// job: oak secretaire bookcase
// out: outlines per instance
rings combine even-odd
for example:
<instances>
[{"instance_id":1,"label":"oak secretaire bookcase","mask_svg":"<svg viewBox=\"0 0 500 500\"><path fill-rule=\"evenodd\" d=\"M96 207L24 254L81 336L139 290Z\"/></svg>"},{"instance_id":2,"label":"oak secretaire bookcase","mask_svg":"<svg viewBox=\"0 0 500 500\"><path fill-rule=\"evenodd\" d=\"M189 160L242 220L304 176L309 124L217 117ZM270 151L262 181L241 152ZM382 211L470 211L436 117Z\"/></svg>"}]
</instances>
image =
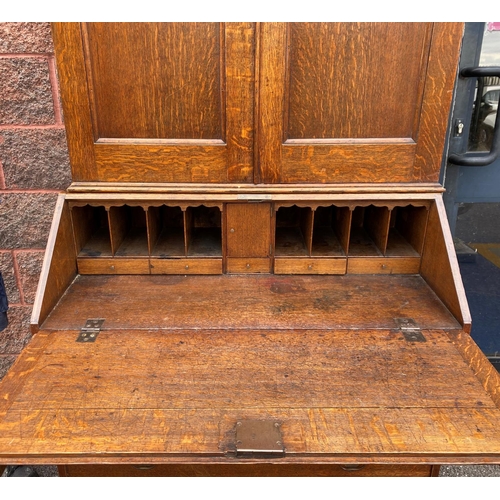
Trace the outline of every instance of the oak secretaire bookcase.
<instances>
[{"instance_id":1,"label":"oak secretaire bookcase","mask_svg":"<svg viewBox=\"0 0 500 500\"><path fill-rule=\"evenodd\" d=\"M34 337L0 385L0 462L59 464L61 474L198 475L433 475L441 463L500 463L500 377L470 338L470 316L437 183L463 30L462 24L324 23L61 23L53 29L74 183L58 199L32 319Z\"/></svg>"}]
</instances>

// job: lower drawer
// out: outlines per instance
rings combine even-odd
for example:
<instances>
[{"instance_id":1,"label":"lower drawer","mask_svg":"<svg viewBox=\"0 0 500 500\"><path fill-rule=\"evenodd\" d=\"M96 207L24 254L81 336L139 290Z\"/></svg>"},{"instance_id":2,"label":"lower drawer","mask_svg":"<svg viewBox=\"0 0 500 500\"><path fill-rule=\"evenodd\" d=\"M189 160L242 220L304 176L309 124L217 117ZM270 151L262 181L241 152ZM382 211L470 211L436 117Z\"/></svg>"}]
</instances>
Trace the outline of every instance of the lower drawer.
<instances>
[{"instance_id":1,"label":"lower drawer","mask_svg":"<svg viewBox=\"0 0 500 500\"><path fill-rule=\"evenodd\" d=\"M359 477L379 476L390 477L426 477L438 475L439 466L423 465L358 465L296 464L235 464L157 465L139 465L122 464L118 465L73 465L59 466L59 474L63 476L82 477L82 476L99 477L142 477L207 476L228 477L277 476L340 477L344 476Z\"/></svg>"},{"instance_id":2,"label":"lower drawer","mask_svg":"<svg viewBox=\"0 0 500 500\"><path fill-rule=\"evenodd\" d=\"M222 259L220 258L191 259L187 258L183 259L157 259L151 258L150 262L151 266L151 274L222 274Z\"/></svg>"},{"instance_id":3,"label":"lower drawer","mask_svg":"<svg viewBox=\"0 0 500 500\"><path fill-rule=\"evenodd\" d=\"M150 274L148 258L124 258L77 258L78 270L79 274L109 274L113 275L118 274Z\"/></svg>"},{"instance_id":4,"label":"lower drawer","mask_svg":"<svg viewBox=\"0 0 500 500\"><path fill-rule=\"evenodd\" d=\"M348 259L347 268L347 272L350 274L418 274L420 269L420 257L352 257Z\"/></svg>"},{"instance_id":5,"label":"lower drawer","mask_svg":"<svg viewBox=\"0 0 500 500\"><path fill-rule=\"evenodd\" d=\"M270 271L271 262L269 258L227 258L227 272L235 274L269 273Z\"/></svg>"},{"instance_id":6,"label":"lower drawer","mask_svg":"<svg viewBox=\"0 0 500 500\"><path fill-rule=\"evenodd\" d=\"M320 259L316 258L289 258L275 257L274 272L276 274L346 274L346 258L324 258Z\"/></svg>"}]
</instances>

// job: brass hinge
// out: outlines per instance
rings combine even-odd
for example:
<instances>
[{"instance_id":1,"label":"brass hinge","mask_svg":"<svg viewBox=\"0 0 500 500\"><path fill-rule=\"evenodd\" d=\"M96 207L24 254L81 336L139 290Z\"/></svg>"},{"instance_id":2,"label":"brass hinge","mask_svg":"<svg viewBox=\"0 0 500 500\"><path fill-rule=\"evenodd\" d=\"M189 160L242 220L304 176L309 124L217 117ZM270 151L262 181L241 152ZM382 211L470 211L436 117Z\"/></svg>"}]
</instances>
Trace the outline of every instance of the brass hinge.
<instances>
[{"instance_id":1,"label":"brass hinge","mask_svg":"<svg viewBox=\"0 0 500 500\"><path fill-rule=\"evenodd\" d=\"M87 319L87 320L84 326L81 330L76 342L95 342L96 339L101 330L102 325L105 320L103 319Z\"/></svg>"},{"instance_id":2,"label":"brass hinge","mask_svg":"<svg viewBox=\"0 0 500 500\"><path fill-rule=\"evenodd\" d=\"M426 342L425 338L416 322L411 318L394 318L397 324L399 329L402 333L405 339L410 342Z\"/></svg>"},{"instance_id":3,"label":"brass hinge","mask_svg":"<svg viewBox=\"0 0 500 500\"><path fill-rule=\"evenodd\" d=\"M261 458L284 457L285 451L281 434L280 423L272 420L242 420L237 422L236 427L236 457L241 458Z\"/></svg>"}]
</instances>

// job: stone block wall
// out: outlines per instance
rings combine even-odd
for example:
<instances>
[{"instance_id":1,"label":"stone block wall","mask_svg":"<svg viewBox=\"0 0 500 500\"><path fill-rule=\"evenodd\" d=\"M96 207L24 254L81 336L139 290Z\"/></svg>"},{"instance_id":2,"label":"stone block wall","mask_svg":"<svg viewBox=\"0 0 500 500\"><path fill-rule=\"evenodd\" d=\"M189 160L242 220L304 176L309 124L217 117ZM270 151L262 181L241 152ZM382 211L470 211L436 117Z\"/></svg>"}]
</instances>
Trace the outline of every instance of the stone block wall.
<instances>
[{"instance_id":1,"label":"stone block wall","mask_svg":"<svg viewBox=\"0 0 500 500\"><path fill-rule=\"evenodd\" d=\"M69 186L71 178L51 32L49 23L5 23L0 24L0 267L6 286L9 303L9 327L0 334L0 377L1 379L30 339L29 321L57 195Z\"/></svg>"}]
</instances>

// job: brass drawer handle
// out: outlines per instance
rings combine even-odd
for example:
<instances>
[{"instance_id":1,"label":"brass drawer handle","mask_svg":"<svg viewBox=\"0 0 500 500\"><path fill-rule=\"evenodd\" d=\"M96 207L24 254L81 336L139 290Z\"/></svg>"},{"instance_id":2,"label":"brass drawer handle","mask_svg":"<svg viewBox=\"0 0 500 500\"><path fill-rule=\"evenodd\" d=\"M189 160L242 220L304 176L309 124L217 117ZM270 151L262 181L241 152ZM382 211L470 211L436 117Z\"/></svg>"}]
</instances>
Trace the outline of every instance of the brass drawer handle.
<instances>
[{"instance_id":1,"label":"brass drawer handle","mask_svg":"<svg viewBox=\"0 0 500 500\"><path fill-rule=\"evenodd\" d=\"M342 465L341 468L346 471L357 471L362 469L366 466L365 465L353 464L351 465Z\"/></svg>"},{"instance_id":2,"label":"brass drawer handle","mask_svg":"<svg viewBox=\"0 0 500 500\"><path fill-rule=\"evenodd\" d=\"M148 465L144 464L142 465L133 465L134 468L141 470L147 470L151 469L155 467L155 465Z\"/></svg>"}]
</instances>

